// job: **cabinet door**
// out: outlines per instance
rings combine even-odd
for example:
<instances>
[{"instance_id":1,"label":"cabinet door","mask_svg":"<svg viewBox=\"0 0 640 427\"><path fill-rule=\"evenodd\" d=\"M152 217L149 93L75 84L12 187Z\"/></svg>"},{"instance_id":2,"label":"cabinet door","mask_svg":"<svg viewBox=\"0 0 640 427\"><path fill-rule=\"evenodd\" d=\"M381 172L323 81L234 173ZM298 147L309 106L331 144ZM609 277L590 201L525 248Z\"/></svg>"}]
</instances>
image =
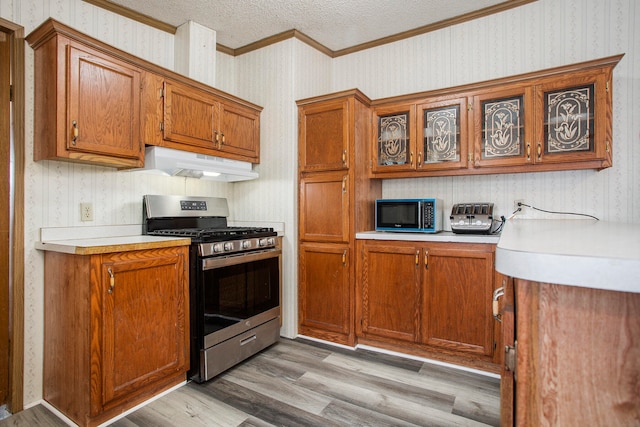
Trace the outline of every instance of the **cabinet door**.
<instances>
[{"instance_id":1,"label":"cabinet door","mask_svg":"<svg viewBox=\"0 0 640 427\"><path fill-rule=\"evenodd\" d=\"M534 124L534 108L532 90L530 86L515 85L515 86L478 94L473 97L473 119L475 132L474 153L474 167L493 166L511 166L533 164L532 143Z\"/></svg>"},{"instance_id":2,"label":"cabinet door","mask_svg":"<svg viewBox=\"0 0 640 427\"><path fill-rule=\"evenodd\" d=\"M67 150L89 154L88 159L91 153L142 160L142 147L140 139L140 70L80 45L70 44L67 47L68 75L67 106L68 110L67 120L66 145Z\"/></svg>"},{"instance_id":3,"label":"cabinet door","mask_svg":"<svg viewBox=\"0 0 640 427\"><path fill-rule=\"evenodd\" d=\"M220 101L220 118L218 144L218 149L230 154L234 158L259 164L260 118L259 112L241 105L231 103L230 101Z\"/></svg>"},{"instance_id":4,"label":"cabinet door","mask_svg":"<svg viewBox=\"0 0 640 427\"><path fill-rule=\"evenodd\" d=\"M348 168L349 124L349 101L345 99L322 102L312 105L299 107L299 171L340 170Z\"/></svg>"},{"instance_id":5,"label":"cabinet door","mask_svg":"<svg viewBox=\"0 0 640 427\"><path fill-rule=\"evenodd\" d=\"M373 172L390 172L415 170L416 155L415 104L399 104L401 105L383 106L374 109L373 124L375 139L373 143Z\"/></svg>"},{"instance_id":6,"label":"cabinet door","mask_svg":"<svg viewBox=\"0 0 640 427\"><path fill-rule=\"evenodd\" d=\"M436 170L467 168L468 139L469 131L467 116L467 97L461 97L452 99L441 100L435 99L417 106L418 125L417 134L420 138L417 163L418 170Z\"/></svg>"},{"instance_id":7,"label":"cabinet door","mask_svg":"<svg viewBox=\"0 0 640 427\"><path fill-rule=\"evenodd\" d=\"M376 336L412 342L416 342L419 321L421 252L419 248L405 245L400 246L383 242L377 243L367 242L359 244L362 258L358 266L357 280L356 315L357 335L365 337Z\"/></svg>"},{"instance_id":8,"label":"cabinet door","mask_svg":"<svg viewBox=\"0 0 640 427\"><path fill-rule=\"evenodd\" d=\"M218 148L220 134L216 128L219 112L219 101L212 95L180 83L166 80L164 84L164 112L163 121L164 132L163 136L165 140L197 146L211 149Z\"/></svg>"},{"instance_id":9,"label":"cabinet door","mask_svg":"<svg viewBox=\"0 0 640 427\"><path fill-rule=\"evenodd\" d=\"M300 177L299 185L299 227L300 239L304 241L341 242L349 242L350 205L348 193L349 189L349 173L335 172L313 174Z\"/></svg>"},{"instance_id":10,"label":"cabinet door","mask_svg":"<svg viewBox=\"0 0 640 427\"><path fill-rule=\"evenodd\" d=\"M164 77L147 71L143 71L141 79L141 128L142 140L144 144L160 146L163 144L163 132L164 124L163 120L164 102Z\"/></svg>"},{"instance_id":11,"label":"cabinet door","mask_svg":"<svg viewBox=\"0 0 640 427\"><path fill-rule=\"evenodd\" d=\"M494 271L493 254L491 250L471 249L458 246L437 246L426 249L423 297L422 341L426 344L451 350L469 353L480 356L486 356L490 361L493 354L493 332L494 328L490 301L492 300Z\"/></svg>"},{"instance_id":12,"label":"cabinet door","mask_svg":"<svg viewBox=\"0 0 640 427\"><path fill-rule=\"evenodd\" d=\"M104 256L98 271L100 282L96 297L92 299L92 311L101 313L100 319L101 355L92 354L92 359L102 357L102 374L100 379L92 378L92 383L97 380L102 384L101 402L105 410L150 383L159 381L188 367L187 351L189 342L187 301L188 297L188 287L186 283L186 248L119 253ZM101 307L94 307L95 301L101 301Z\"/></svg>"},{"instance_id":13,"label":"cabinet door","mask_svg":"<svg viewBox=\"0 0 640 427\"><path fill-rule=\"evenodd\" d=\"M535 161L539 163L563 163L598 160L606 160L610 163L611 120L606 119L611 115L610 93L607 86L608 76L599 70L595 72L583 72L536 87L538 111L542 113L536 139Z\"/></svg>"},{"instance_id":14,"label":"cabinet door","mask_svg":"<svg viewBox=\"0 0 640 427\"><path fill-rule=\"evenodd\" d=\"M299 330L301 334L308 334L315 337L349 345L354 345L353 318L353 303L351 279L349 271L350 251L348 245L304 243L300 245L299 262L299 285L298 290Z\"/></svg>"}]
</instances>

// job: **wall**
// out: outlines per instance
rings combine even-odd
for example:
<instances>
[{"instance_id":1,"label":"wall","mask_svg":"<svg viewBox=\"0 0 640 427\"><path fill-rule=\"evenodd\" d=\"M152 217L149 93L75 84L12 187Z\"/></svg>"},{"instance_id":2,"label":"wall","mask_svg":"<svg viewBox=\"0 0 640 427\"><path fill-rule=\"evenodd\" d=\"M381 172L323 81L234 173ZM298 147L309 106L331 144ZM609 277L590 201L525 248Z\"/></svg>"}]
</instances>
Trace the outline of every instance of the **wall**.
<instances>
[{"instance_id":1,"label":"wall","mask_svg":"<svg viewBox=\"0 0 640 427\"><path fill-rule=\"evenodd\" d=\"M402 41L338 58L334 62L334 91L356 87L374 99L476 82L624 53L624 57L614 71L614 92L613 167L602 171L581 171L458 177L384 180L383 197L440 197L445 203L445 218L454 203L474 201L494 202L499 213L507 216L512 213L513 199L523 199L530 204L547 210L580 212L597 216L601 219L620 222L640 222L640 170L640 122L634 119L640 116L640 3L634 0L541 0L518 8ZM548 216L538 212L530 211L532 217Z\"/></svg>"},{"instance_id":2,"label":"wall","mask_svg":"<svg viewBox=\"0 0 640 427\"><path fill-rule=\"evenodd\" d=\"M484 200L495 202L500 213L508 214L514 197L548 209L581 211L614 221L639 223L640 193L638 166L640 162L639 125L632 119L640 116L640 43L632 43L640 39L640 7L635 0L541 0L517 9L333 60L296 40L289 40L237 57L216 53L216 87L265 107L261 117L261 149L260 180L235 184L217 184L184 178L160 178L97 167L51 162L33 162L33 54L29 47L26 52L27 142L25 308L25 404L41 400L42 380L42 290L44 278L42 254L33 249L40 227L86 226L79 219L79 202L93 202L96 220L90 225L135 224L140 223L142 194L196 194L228 197L231 201L232 218L285 222L284 309L283 336L296 336L297 290L297 119L295 100L356 87L372 99L469 83L621 53L627 53L614 72L614 167L601 172L587 171L466 177L384 180L384 196L438 196L449 206L457 201ZM0 0L0 16L24 26L27 34L50 16L108 43L165 67L173 68L174 37L76 0Z\"/></svg>"}]
</instances>

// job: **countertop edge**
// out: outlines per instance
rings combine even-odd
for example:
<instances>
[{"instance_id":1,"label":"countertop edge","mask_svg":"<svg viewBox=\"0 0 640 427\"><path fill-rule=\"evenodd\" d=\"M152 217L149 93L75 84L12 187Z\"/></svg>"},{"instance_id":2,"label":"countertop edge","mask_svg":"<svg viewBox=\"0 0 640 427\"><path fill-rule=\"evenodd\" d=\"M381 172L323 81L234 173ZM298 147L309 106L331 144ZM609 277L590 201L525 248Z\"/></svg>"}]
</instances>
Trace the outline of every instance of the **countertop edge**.
<instances>
[{"instance_id":1,"label":"countertop edge","mask_svg":"<svg viewBox=\"0 0 640 427\"><path fill-rule=\"evenodd\" d=\"M41 242L36 242L35 248L39 250L57 252L78 255L91 255L118 252L125 252L139 250L156 249L190 245L192 239L186 238L172 238L152 236L142 236L127 236L107 238L102 238L75 240L65 240Z\"/></svg>"},{"instance_id":2,"label":"countertop edge","mask_svg":"<svg viewBox=\"0 0 640 427\"><path fill-rule=\"evenodd\" d=\"M437 242L468 243L497 244L499 240L500 235L474 234L457 234L450 232L426 233L412 233L390 232L368 231L356 233L356 239L361 240L385 240L427 242Z\"/></svg>"}]
</instances>

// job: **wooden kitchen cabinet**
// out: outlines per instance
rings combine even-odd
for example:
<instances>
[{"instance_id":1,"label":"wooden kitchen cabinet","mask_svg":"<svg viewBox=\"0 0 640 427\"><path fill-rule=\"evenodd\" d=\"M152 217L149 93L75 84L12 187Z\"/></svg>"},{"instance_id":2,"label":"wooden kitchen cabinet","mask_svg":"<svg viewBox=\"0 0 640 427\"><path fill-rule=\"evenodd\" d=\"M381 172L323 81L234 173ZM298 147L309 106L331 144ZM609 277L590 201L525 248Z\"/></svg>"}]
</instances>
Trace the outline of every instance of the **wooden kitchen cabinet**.
<instances>
[{"instance_id":1,"label":"wooden kitchen cabinet","mask_svg":"<svg viewBox=\"0 0 640 427\"><path fill-rule=\"evenodd\" d=\"M328 101L315 105L309 105L305 107L303 114L299 115L299 169L305 172L339 170L349 169L349 154L350 128L348 124L349 118L349 99L337 99Z\"/></svg>"},{"instance_id":2,"label":"wooden kitchen cabinet","mask_svg":"<svg viewBox=\"0 0 640 427\"><path fill-rule=\"evenodd\" d=\"M377 131L372 139L370 176L381 178L401 178L427 176L463 175L608 168L612 163L612 71L623 55L618 55L601 59L484 82L379 100L372 103L376 115Z\"/></svg>"},{"instance_id":3,"label":"wooden kitchen cabinet","mask_svg":"<svg viewBox=\"0 0 640 427\"><path fill-rule=\"evenodd\" d=\"M260 116L262 108L254 104L136 57L77 31L53 19L48 19L25 38L34 50L35 71L34 126L34 160L64 160L120 168L138 168L144 165L145 145L156 145L208 155L256 163L260 162Z\"/></svg>"},{"instance_id":4,"label":"wooden kitchen cabinet","mask_svg":"<svg viewBox=\"0 0 640 427\"><path fill-rule=\"evenodd\" d=\"M413 245L399 245L394 242L366 243L358 241L358 250L362 260L357 266L356 292L357 296L356 309L356 332L358 337L369 338L380 337L416 343L419 338L420 301L422 289L419 257L421 250Z\"/></svg>"},{"instance_id":5,"label":"wooden kitchen cabinet","mask_svg":"<svg viewBox=\"0 0 640 427\"><path fill-rule=\"evenodd\" d=\"M144 148L140 139L140 68L97 49L81 34L59 25L51 19L29 35L26 39L34 49L35 74L34 79L35 88L34 111L35 130L34 135L34 160L63 160L123 168L139 167L143 165Z\"/></svg>"},{"instance_id":6,"label":"wooden kitchen cabinet","mask_svg":"<svg viewBox=\"0 0 640 427\"><path fill-rule=\"evenodd\" d=\"M499 340L499 329L493 320L491 302L494 285L494 257L495 245L458 243L373 240L358 240L357 247L356 312L357 342L497 372L501 355L495 351Z\"/></svg>"},{"instance_id":7,"label":"wooden kitchen cabinet","mask_svg":"<svg viewBox=\"0 0 640 427\"><path fill-rule=\"evenodd\" d=\"M259 163L260 115L261 109L256 106L239 104L229 99L223 99L213 91L194 84L172 80L151 72L144 72L142 78L142 103L145 113L142 119L143 140L147 144L191 151L255 163Z\"/></svg>"},{"instance_id":8,"label":"wooden kitchen cabinet","mask_svg":"<svg viewBox=\"0 0 640 427\"><path fill-rule=\"evenodd\" d=\"M410 171L416 169L417 149L415 123L416 105L409 103L400 103L373 108L373 119L375 140L373 146L373 172L388 171Z\"/></svg>"},{"instance_id":9,"label":"wooden kitchen cabinet","mask_svg":"<svg viewBox=\"0 0 640 427\"><path fill-rule=\"evenodd\" d=\"M95 426L170 387L185 381L189 365L188 278L188 246L173 247L87 255L79 255L47 251L45 255L45 270L44 399L80 426Z\"/></svg>"},{"instance_id":10,"label":"wooden kitchen cabinet","mask_svg":"<svg viewBox=\"0 0 640 427\"><path fill-rule=\"evenodd\" d=\"M299 209L300 213L299 224L300 241L331 242L339 242L348 243L351 235L350 220L350 196L348 191L350 182L348 173L340 172L306 174L299 178Z\"/></svg>"},{"instance_id":11,"label":"wooden kitchen cabinet","mask_svg":"<svg viewBox=\"0 0 640 427\"><path fill-rule=\"evenodd\" d=\"M422 310L423 314L421 326L421 341L426 345L471 355L481 360L493 362L495 337L494 330L495 326L490 303L494 287L494 260L495 246L487 244L476 245L455 243L439 245L433 244L427 245L423 250L424 265L423 276Z\"/></svg>"},{"instance_id":12,"label":"wooden kitchen cabinet","mask_svg":"<svg viewBox=\"0 0 640 427\"><path fill-rule=\"evenodd\" d=\"M298 222L299 237L298 332L302 335L351 346L355 345L354 312L354 281L355 267L351 257L355 247L355 232L374 229L374 202L381 194L381 182L367 178L368 166L366 162L368 146L371 135L371 113L368 98L355 89L342 92L298 101L299 151L298 189L299 193Z\"/></svg>"},{"instance_id":13,"label":"wooden kitchen cabinet","mask_svg":"<svg viewBox=\"0 0 640 427\"><path fill-rule=\"evenodd\" d=\"M412 103L404 103L385 105L374 108L374 124L378 127L375 137L372 167L373 173L385 174L395 172L437 171L466 168L468 164L468 151L469 129L467 115L467 96L437 96L416 101Z\"/></svg>"},{"instance_id":14,"label":"wooden kitchen cabinet","mask_svg":"<svg viewBox=\"0 0 640 427\"><path fill-rule=\"evenodd\" d=\"M298 289L299 333L316 337L327 341L348 343L354 341L353 321L354 317L352 276L351 271L351 253L348 245L344 244L340 245L317 243L302 243L299 249L299 285Z\"/></svg>"},{"instance_id":15,"label":"wooden kitchen cabinet","mask_svg":"<svg viewBox=\"0 0 640 427\"><path fill-rule=\"evenodd\" d=\"M538 425L592 425L625 426L637 425L640 418L640 395L638 391L638 375L640 368L640 294L538 282L509 277L514 284L514 304L506 312L510 317L503 317L503 325L510 336L511 357L506 374L501 377L501 425L529 426Z\"/></svg>"}]
</instances>

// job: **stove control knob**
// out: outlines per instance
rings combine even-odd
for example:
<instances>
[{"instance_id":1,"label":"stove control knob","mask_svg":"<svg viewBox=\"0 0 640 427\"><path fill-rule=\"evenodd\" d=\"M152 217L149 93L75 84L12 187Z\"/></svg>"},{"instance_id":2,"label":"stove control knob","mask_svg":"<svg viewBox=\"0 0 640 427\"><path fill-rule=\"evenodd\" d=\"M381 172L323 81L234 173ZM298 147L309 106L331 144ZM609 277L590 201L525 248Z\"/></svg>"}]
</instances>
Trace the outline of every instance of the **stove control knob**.
<instances>
[{"instance_id":1,"label":"stove control knob","mask_svg":"<svg viewBox=\"0 0 640 427\"><path fill-rule=\"evenodd\" d=\"M224 248L223 244L219 243L213 245L213 252L216 253L220 252L224 252Z\"/></svg>"},{"instance_id":2,"label":"stove control knob","mask_svg":"<svg viewBox=\"0 0 640 427\"><path fill-rule=\"evenodd\" d=\"M275 244L274 238L270 237L269 238L265 238L259 239L259 246L261 247L270 246L274 246Z\"/></svg>"},{"instance_id":3,"label":"stove control knob","mask_svg":"<svg viewBox=\"0 0 640 427\"><path fill-rule=\"evenodd\" d=\"M251 241L247 240L243 240L241 244L242 249L247 249L251 248Z\"/></svg>"},{"instance_id":4,"label":"stove control knob","mask_svg":"<svg viewBox=\"0 0 640 427\"><path fill-rule=\"evenodd\" d=\"M231 242L227 242L225 243L224 244L224 251L232 251L233 249L233 243Z\"/></svg>"}]
</instances>

